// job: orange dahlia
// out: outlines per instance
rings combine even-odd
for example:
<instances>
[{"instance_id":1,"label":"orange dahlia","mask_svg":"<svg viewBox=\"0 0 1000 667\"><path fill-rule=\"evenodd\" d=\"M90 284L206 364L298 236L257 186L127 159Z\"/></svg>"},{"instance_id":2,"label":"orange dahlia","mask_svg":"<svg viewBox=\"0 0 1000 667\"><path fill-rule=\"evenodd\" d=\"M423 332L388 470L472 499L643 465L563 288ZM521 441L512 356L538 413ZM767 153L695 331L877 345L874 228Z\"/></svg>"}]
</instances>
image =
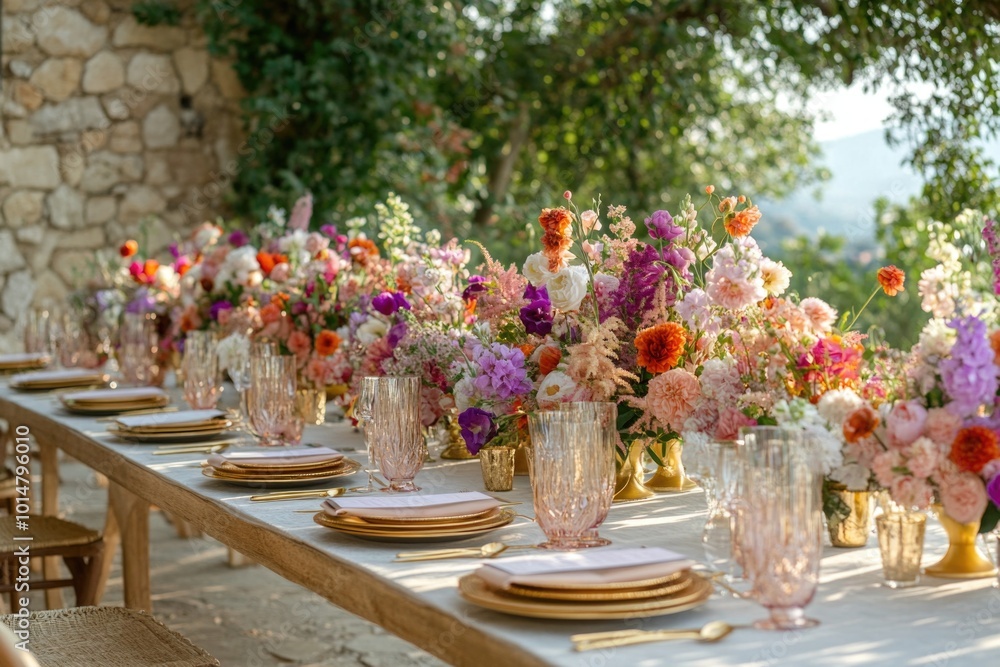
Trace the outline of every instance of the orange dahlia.
<instances>
[{"instance_id":1,"label":"orange dahlia","mask_svg":"<svg viewBox=\"0 0 1000 667\"><path fill-rule=\"evenodd\" d=\"M363 238L355 238L350 241L348 245L350 255L353 261L362 266L366 266L370 260L379 258L379 252L377 246L373 241Z\"/></svg>"},{"instance_id":2,"label":"orange dahlia","mask_svg":"<svg viewBox=\"0 0 1000 667\"><path fill-rule=\"evenodd\" d=\"M120 255L124 258L132 257L138 253L138 245L136 241L131 239L123 243L119 250Z\"/></svg>"},{"instance_id":3,"label":"orange dahlia","mask_svg":"<svg viewBox=\"0 0 1000 667\"><path fill-rule=\"evenodd\" d=\"M328 356L334 353L339 347L341 343L341 337L333 331L324 329L318 335L315 342L315 348L317 353L322 356Z\"/></svg>"},{"instance_id":4,"label":"orange dahlia","mask_svg":"<svg viewBox=\"0 0 1000 667\"><path fill-rule=\"evenodd\" d=\"M571 238L570 234L572 222L572 216L567 209L561 207L553 209L543 209L539 218L539 222L544 231L542 238L543 253L549 262L549 270L555 272L562 268L564 261L564 253L571 245Z\"/></svg>"},{"instance_id":5,"label":"orange dahlia","mask_svg":"<svg viewBox=\"0 0 1000 667\"><path fill-rule=\"evenodd\" d=\"M856 443L872 435L880 422L877 412L869 405L865 404L858 408L848 415L843 424L842 430L845 440L849 443Z\"/></svg>"},{"instance_id":6,"label":"orange dahlia","mask_svg":"<svg viewBox=\"0 0 1000 667\"><path fill-rule=\"evenodd\" d=\"M952 445L949 458L960 470L978 474L987 463L1000 457L1000 439L995 432L984 426L970 426L959 431Z\"/></svg>"},{"instance_id":7,"label":"orange dahlia","mask_svg":"<svg viewBox=\"0 0 1000 667\"><path fill-rule=\"evenodd\" d=\"M735 213L727 218L724 224L725 229L730 236L737 238L748 236L761 218L761 214L757 206L750 206Z\"/></svg>"},{"instance_id":8,"label":"orange dahlia","mask_svg":"<svg viewBox=\"0 0 1000 667\"><path fill-rule=\"evenodd\" d=\"M543 209L538 219L541 226L545 231L562 235L568 235L572 222L572 217L570 212L563 206L558 208L547 208Z\"/></svg>"},{"instance_id":9,"label":"orange dahlia","mask_svg":"<svg viewBox=\"0 0 1000 667\"><path fill-rule=\"evenodd\" d=\"M686 330L679 324L672 322L667 322L640 331L636 336L635 343L638 353L637 364L653 373L661 373L676 367L683 353L688 338Z\"/></svg>"},{"instance_id":10,"label":"orange dahlia","mask_svg":"<svg viewBox=\"0 0 1000 667\"><path fill-rule=\"evenodd\" d=\"M284 255L276 253L259 252L256 257L257 260L265 276L269 275L276 265L288 262L288 258Z\"/></svg>"},{"instance_id":11,"label":"orange dahlia","mask_svg":"<svg viewBox=\"0 0 1000 667\"><path fill-rule=\"evenodd\" d=\"M878 270L877 275L877 279L880 286L888 296L894 296L904 289L905 273L900 269L893 265L889 265Z\"/></svg>"}]
</instances>

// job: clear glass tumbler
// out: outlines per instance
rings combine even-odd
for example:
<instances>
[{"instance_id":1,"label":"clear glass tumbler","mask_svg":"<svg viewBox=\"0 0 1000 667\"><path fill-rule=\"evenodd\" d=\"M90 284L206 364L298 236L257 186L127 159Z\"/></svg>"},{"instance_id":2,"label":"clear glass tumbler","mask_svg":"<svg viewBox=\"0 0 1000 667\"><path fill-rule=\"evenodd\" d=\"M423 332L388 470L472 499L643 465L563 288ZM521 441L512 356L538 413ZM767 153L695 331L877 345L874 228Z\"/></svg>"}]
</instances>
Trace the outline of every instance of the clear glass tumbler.
<instances>
[{"instance_id":1,"label":"clear glass tumbler","mask_svg":"<svg viewBox=\"0 0 1000 667\"><path fill-rule=\"evenodd\" d=\"M290 443L287 432L290 421L293 417L294 405L296 364L293 356L274 356L251 357L251 381L252 389L249 393L249 421L252 432L258 436L263 446L282 446Z\"/></svg>"},{"instance_id":2,"label":"clear glass tumbler","mask_svg":"<svg viewBox=\"0 0 1000 667\"><path fill-rule=\"evenodd\" d=\"M927 517L922 512L900 511L885 511L876 518L876 524L883 571L885 580L884 585L890 588L903 588L917 585L920 579L926 521Z\"/></svg>"},{"instance_id":3,"label":"clear glass tumbler","mask_svg":"<svg viewBox=\"0 0 1000 667\"><path fill-rule=\"evenodd\" d=\"M377 377L371 407L370 417L365 426L366 441L381 474L390 484L381 490L389 492L410 492L419 490L413 480L423 465L426 453L420 416L420 378L416 376ZM368 408L362 407L363 412Z\"/></svg>"},{"instance_id":4,"label":"clear glass tumbler","mask_svg":"<svg viewBox=\"0 0 1000 667\"><path fill-rule=\"evenodd\" d=\"M216 407L222 392L221 376L217 351L217 343L214 333L199 331L187 333L184 343L183 370L184 378L183 390L185 401L194 409L212 409Z\"/></svg>"}]
</instances>

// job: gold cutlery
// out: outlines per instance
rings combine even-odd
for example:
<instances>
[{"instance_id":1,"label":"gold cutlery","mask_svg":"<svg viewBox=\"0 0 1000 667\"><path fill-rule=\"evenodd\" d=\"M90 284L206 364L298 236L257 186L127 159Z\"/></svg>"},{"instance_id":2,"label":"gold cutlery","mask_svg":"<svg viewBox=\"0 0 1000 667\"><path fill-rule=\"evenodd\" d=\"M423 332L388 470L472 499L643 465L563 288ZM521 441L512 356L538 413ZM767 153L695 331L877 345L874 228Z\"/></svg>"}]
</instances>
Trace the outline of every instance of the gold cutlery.
<instances>
[{"instance_id":1,"label":"gold cutlery","mask_svg":"<svg viewBox=\"0 0 1000 667\"><path fill-rule=\"evenodd\" d=\"M614 648L645 643L682 639L692 639L706 643L713 643L719 641L728 635L735 629L742 626L736 626L720 621L711 621L699 629L671 630L632 630L579 634L571 637L576 651L583 651L607 648Z\"/></svg>"},{"instance_id":2,"label":"gold cutlery","mask_svg":"<svg viewBox=\"0 0 1000 667\"><path fill-rule=\"evenodd\" d=\"M231 444L238 442L235 438L211 443L204 443L186 446L161 447L153 451L153 455L191 454L202 453L214 453L226 448Z\"/></svg>"},{"instance_id":3,"label":"gold cutlery","mask_svg":"<svg viewBox=\"0 0 1000 667\"><path fill-rule=\"evenodd\" d=\"M336 497L342 495L348 490L342 486L324 490L277 492L252 496L249 500L259 502L307 499L316 498Z\"/></svg>"},{"instance_id":4,"label":"gold cutlery","mask_svg":"<svg viewBox=\"0 0 1000 667\"><path fill-rule=\"evenodd\" d=\"M481 547L431 550L427 551L414 551L398 554L394 562L412 562L456 558L494 558L509 550L530 549L537 548L537 545L512 545L500 542L490 542Z\"/></svg>"}]
</instances>

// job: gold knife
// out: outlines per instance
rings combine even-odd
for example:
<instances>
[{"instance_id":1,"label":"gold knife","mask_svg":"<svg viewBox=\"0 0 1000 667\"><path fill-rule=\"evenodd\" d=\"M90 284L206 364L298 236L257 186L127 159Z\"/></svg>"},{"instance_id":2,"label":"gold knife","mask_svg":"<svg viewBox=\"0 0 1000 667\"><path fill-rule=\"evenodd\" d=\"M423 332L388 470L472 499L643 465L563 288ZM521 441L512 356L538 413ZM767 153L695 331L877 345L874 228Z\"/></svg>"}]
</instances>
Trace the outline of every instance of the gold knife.
<instances>
[{"instance_id":1,"label":"gold knife","mask_svg":"<svg viewBox=\"0 0 1000 667\"><path fill-rule=\"evenodd\" d=\"M315 491L303 492L276 493L251 496L250 500L256 502L278 501L333 497L341 496L346 492L346 488L342 487L337 487L331 489Z\"/></svg>"}]
</instances>

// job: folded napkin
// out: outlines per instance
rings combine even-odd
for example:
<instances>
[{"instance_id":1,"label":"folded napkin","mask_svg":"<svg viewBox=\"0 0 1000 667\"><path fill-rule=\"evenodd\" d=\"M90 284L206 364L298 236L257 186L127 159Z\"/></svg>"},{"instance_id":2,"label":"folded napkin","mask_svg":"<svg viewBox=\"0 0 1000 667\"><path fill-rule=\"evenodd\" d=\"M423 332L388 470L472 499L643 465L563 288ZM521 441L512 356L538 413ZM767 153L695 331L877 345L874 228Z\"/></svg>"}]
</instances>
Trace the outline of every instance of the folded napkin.
<instances>
[{"instance_id":1,"label":"folded napkin","mask_svg":"<svg viewBox=\"0 0 1000 667\"><path fill-rule=\"evenodd\" d=\"M44 383L63 381L67 381L100 380L103 376L101 372L88 369L66 369L43 371L36 371L18 374L11 377L10 380L11 384Z\"/></svg>"},{"instance_id":2,"label":"folded napkin","mask_svg":"<svg viewBox=\"0 0 1000 667\"><path fill-rule=\"evenodd\" d=\"M343 454L327 447L302 447L300 448L281 448L237 451L210 455L207 460L212 467L219 468L274 468L282 466L301 466L305 464L314 464L319 465L337 462L343 459Z\"/></svg>"},{"instance_id":3,"label":"folded napkin","mask_svg":"<svg viewBox=\"0 0 1000 667\"><path fill-rule=\"evenodd\" d=\"M101 389L63 394L61 398L65 401L69 401L81 403L120 403L148 401L167 397L166 393L161 389L154 387L139 387L135 388L115 389Z\"/></svg>"},{"instance_id":4,"label":"folded napkin","mask_svg":"<svg viewBox=\"0 0 1000 667\"><path fill-rule=\"evenodd\" d=\"M483 566L475 573L489 585L498 589L509 589L513 584L544 588L565 588L578 585L587 586L635 582L668 576L690 568L695 563L674 552L659 548L630 548L626 549L604 549L596 551L559 553L514 557Z\"/></svg>"},{"instance_id":5,"label":"folded napkin","mask_svg":"<svg viewBox=\"0 0 1000 667\"><path fill-rule=\"evenodd\" d=\"M151 415L127 416L118 418L115 423L127 429L156 427L161 428L177 428L199 426L226 415L223 411L211 409L209 410L189 410Z\"/></svg>"},{"instance_id":6,"label":"folded napkin","mask_svg":"<svg viewBox=\"0 0 1000 667\"><path fill-rule=\"evenodd\" d=\"M0 367L19 366L46 362L50 357L43 353L9 353L7 354L0 354Z\"/></svg>"},{"instance_id":7,"label":"folded napkin","mask_svg":"<svg viewBox=\"0 0 1000 667\"><path fill-rule=\"evenodd\" d=\"M414 496L401 496L327 499L323 505L324 512L333 516L341 516L348 515L362 518L371 517L391 517L403 519L430 518L444 518L482 512L499 507L502 502L488 495L477 492L463 492L461 493L437 494Z\"/></svg>"}]
</instances>

